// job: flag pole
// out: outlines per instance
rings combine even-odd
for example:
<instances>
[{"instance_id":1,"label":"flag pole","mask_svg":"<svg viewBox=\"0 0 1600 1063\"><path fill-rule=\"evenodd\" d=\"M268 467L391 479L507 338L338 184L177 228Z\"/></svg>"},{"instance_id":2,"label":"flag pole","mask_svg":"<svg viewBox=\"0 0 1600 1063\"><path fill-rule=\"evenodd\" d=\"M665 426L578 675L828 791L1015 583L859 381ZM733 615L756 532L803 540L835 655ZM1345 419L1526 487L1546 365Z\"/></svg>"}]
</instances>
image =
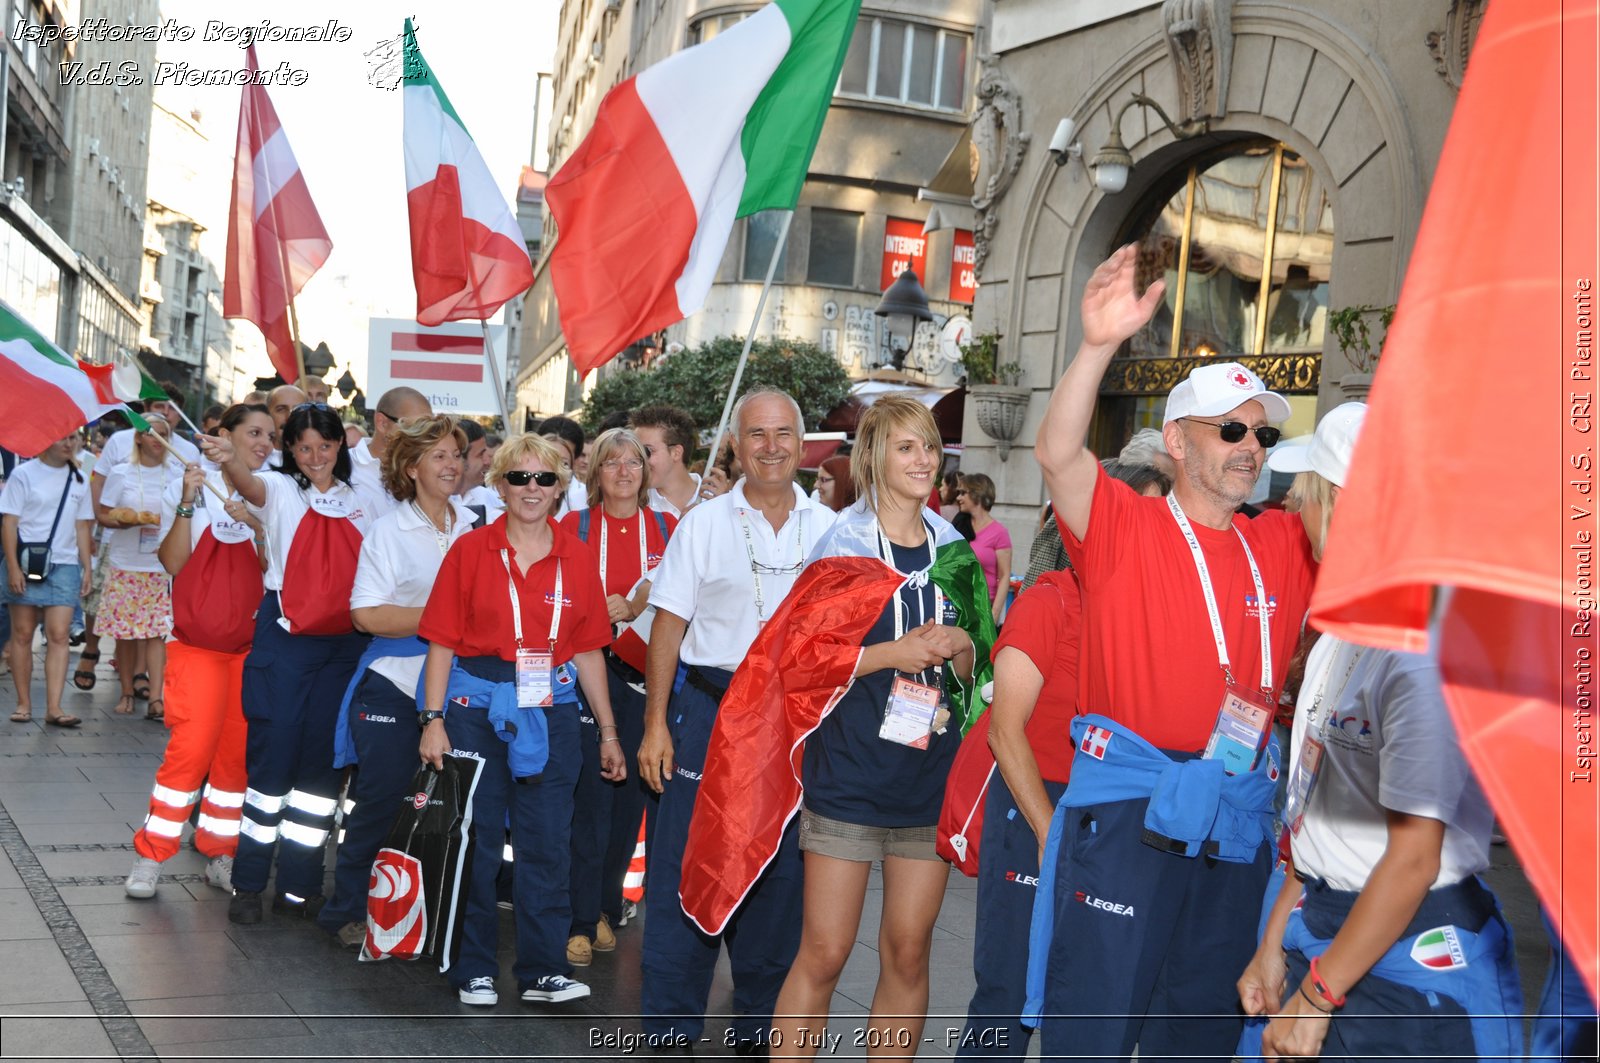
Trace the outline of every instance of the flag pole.
<instances>
[{"instance_id":1,"label":"flag pole","mask_svg":"<svg viewBox=\"0 0 1600 1063\"><path fill-rule=\"evenodd\" d=\"M502 421L502 429L508 436L513 431L509 415L504 386L501 380L491 339L490 327L487 318L480 318L484 341L484 355L489 375ZM467 267L475 301L481 301L481 290L474 262L470 253L467 259Z\"/></svg>"},{"instance_id":2,"label":"flag pole","mask_svg":"<svg viewBox=\"0 0 1600 1063\"><path fill-rule=\"evenodd\" d=\"M290 290L291 282L286 241L280 236L277 240L280 277L286 297L292 345L294 352L297 379L285 383L298 386L299 381L307 377L296 311L294 305L294 295ZM257 110L252 106L250 119L255 142L264 143L260 127L260 116ZM271 185L270 158L264 152L260 157L266 169L267 182ZM274 222L277 221L276 196L266 208L272 211ZM255 58L253 43L250 47L251 59ZM273 227L275 233L280 231L275 223Z\"/></svg>"},{"instance_id":3,"label":"flag pole","mask_svg":"<svg viewBox=\"0 0 1600 1063\"><path fill-rule=\"evenodd\" d=\"M783 252L794 211L785 212L763 284L727 396L719 424L707 459L706 474L710 472L717 460L721 441L726 432L738 391L764 307L765 302L772 286L777 265Z\"/></svg>"},{"instance_id":4,"label":"flag pole","mask_svg":"<svg viewBox=\"0 0 1600 1063\"><path fill-rule=\"evenodd\" d=\"M182 467L187 468L188 463L184 456L164 437L157 433L151 432L162 444L173 458L175 458ZM203 486L210 491L224 504L229 500L222 494L207 479L202 481Z\"/></svg>"}]
</instances>

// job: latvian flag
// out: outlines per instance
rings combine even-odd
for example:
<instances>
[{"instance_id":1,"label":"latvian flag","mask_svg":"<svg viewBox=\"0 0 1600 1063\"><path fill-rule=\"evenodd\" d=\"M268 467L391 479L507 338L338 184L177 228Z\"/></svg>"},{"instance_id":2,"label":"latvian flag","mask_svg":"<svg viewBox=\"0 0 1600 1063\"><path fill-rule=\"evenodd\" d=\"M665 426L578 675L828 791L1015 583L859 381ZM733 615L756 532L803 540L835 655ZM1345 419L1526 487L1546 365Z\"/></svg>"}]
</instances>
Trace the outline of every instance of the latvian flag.
<instances>
[{"instance_id":1,"label":"latvian flag","mask_svg":"<svg viewBox=\"0 0 1600 1063\"><path fill-rule=\"evenodd\" d=\"M1079 751L1099 760L1103 760L1113 733L1108 729L1093 725L1088 725L1078 747Z\"/></svg>"},{"instance_id":2,"label":"latvian flag","mask_svg":"<svg viewBox=\"0 0 1600 1063\"><path fill-rule=\"evenodd\" d=\"M429 384L440 382L482 383L485 372L484 339L481 329L472 329L458 333L451 329L418 328L396 330L391 339L390 377L394 383L413 384L425 392Z\"/></svg>"}]
</instances>

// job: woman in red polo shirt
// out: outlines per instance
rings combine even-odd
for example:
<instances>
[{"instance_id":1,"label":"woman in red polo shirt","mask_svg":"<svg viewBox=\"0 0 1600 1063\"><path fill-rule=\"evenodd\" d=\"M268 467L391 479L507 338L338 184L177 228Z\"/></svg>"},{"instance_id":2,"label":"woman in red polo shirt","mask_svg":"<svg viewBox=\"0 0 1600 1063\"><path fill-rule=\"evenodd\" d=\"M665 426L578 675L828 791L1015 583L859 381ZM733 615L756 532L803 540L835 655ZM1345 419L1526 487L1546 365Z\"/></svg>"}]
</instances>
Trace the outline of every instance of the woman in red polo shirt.
<instances>
[{"instance_id":1,"label":"woman in red polo shirt","mask_svg":"<svg viewBox=\"0 0 1600 1063\"><path fill-rule=\"evenodd\" d=\"M425 665L421 757L438 768L449 751L477 753L485 762L473 799L474 829L485 832L475 846L459 958L448 973L462 1003L485 1006L496 1004L498 910L494 884L502 859L499 828L509 815L512 840L518 990L524 1002L557 1002L587 997L589 987L571 979L566 947L570 922L570 839L576 786L583 762L576 687L580 686L599 726L601 775L618 782L627 776L611 708L602 651L612 640L604 590L586 546L550 519L566 490L571 470L556 447L538 436L521 434L498 449L486 481L506 502L505 518L459 539L446 555L418 627L418 636L430 643Z\"/></svg>"}]
</instances>

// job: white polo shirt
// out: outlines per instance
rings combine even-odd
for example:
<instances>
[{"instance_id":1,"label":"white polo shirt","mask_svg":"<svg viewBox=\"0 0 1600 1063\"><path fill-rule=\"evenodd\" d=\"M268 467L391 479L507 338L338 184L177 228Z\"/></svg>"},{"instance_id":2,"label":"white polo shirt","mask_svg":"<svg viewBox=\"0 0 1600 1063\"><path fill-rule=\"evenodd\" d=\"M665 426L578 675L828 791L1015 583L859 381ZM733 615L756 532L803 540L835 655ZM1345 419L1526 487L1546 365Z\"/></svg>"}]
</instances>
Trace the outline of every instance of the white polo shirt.
<instances>
[{"instance_id":1,"label":"white polo shirt","mask_svg":"<svg viewBox=\"0 0 1600 1063\"><path fill-rule=\"evenodd\" d=\"M255 532L246 522L233 520L216 496L203 487L196 494L194 517L189 520L190 542L191 551L198 544L207 527L213 528L213 535L218 541L226 544L254 540ZM163 541L175 525L176 519L175 511L182 499L183 482L181 477L170 479L163 492L161 514L160 535ZM239 499L237 492L230 493L218 467L210 465L206 470L206 481L218 492L232 499Z\"/></svg>"},{"instance_id":2,"label":"white polo shirt","mask_svg":"<svg viewBox=\"0 0 1600 1063\"><path fill-rule=\"evenodd\" d=\"M49 535L59 506L61 518L51 542L51 557L54 565L79 565L75 521L94 520L87 476L82 474L68 486L69 471L66 465L54 468L38 460L27 460L17 465L0 493L0 513L18 517L18 542L41 542ZM62 494L66 491L66 501L62 506Z\"/></svg>"},{"instance_id":3,"label":"white polo shirt","mask_svg":"<svg viewBox=\"0 0 1600 1063\"><path fill-rule=\"evenodd\" d=\"M136 431L130 428L116 432L108 438L96 463L97 468L105 471L102 475L131 459L135 441ZM200 453L194 444L176 435L172 435L168 441L182 458L184 463L197 463L200 459ZM171 452L163 449L167 465L176 464Z\"/></svg>"},{"instance_id":4,"label":"white polo shirt","mask_svg":"<svg viewBox=\"0 0 1600 1063\"><path fill-rule=\"evenodd\" d=\"M656 488L652 486L648 492L648 507L660 510L680 519L685 511L681 510L665 495ZM695 473L689 473L690 478L694 481L694 491L691 497L690 509L693 507L701 489L702 477Z\"/></svg>"},{"instance_id":5,"label":"white polo shirt","mask_svg":"<svg viewBox=\"0 0 1600 1063\"><path fill-rule=\"evenodd\" d=\"M351 598L351 609L392 605L418 609L426 604L448 546L472 530L474 515L460 500L450 500L453 524L445 537L409 503L398 503L393 510L374 521L363 541ZM425 657L381 657L372 662L371 669L391 681L408 697L414 694L423 669Z\"/></svg>"},{"instance_id":6,"label":"white polo shirt","mask_svg":"<svg viewBox=\"0 0 1600 1063\"><path fill-rule=\"evenodd\" d=\"M158 466L147 466L126 460L105 472L100 501L107 509L125 507L140 512L161 514L163 497L168 484L181 478L181 471L175 463L169 460ZM160 573L164 571L156 554L162 537L160 525L140 525L107 530L106 539L109 544L108 559L118 569L130 572Z\"/></svg>"},{"instance_id":7,"label":"white polo shirt","mask_svg":"<svg viewBox=\"0 0 1600 1063\"><path fill-rule=\"evenodd\" d=\"M394 510L399 505L383 485L381 472L382 460L370 452L370 439L362 438L350 452L352 466L351 479L352 485L362 497L365 508L374 519Z\"/></svg>"},{"instance_id":8,"label":"white polo shirt","mask_svg":"<svg viewBox=\"0 0 1600 1063\"><path fill-rule=\"evenodd\" d=\"M302 518L316 503L318 510L330 516L341 515L353 521L357 529L364 535L371 526L371 515L364 510L361 496L351 487L336 480L327 492L321 493L309 488L303 490L292 476L264 469L256 475L267 489L263 506L249 506L251 512L259 518L266 532L268 568L264 576L265 590L280 591L283 586L284 571L294 535Z\"/></svg>"},{"instance_id":9,"label":"white polo shirt","mask_svg":"<svg viewBox=\"0 0 1600 1063\"><path fill-rule=\"evenodd\" d=\"M742 662L763 621L772 617L795 581L814 544L836 519L832 511L811 501L797 485L791 484L795 504L782 528L775 531L760 510L748 504L742 479L731 492L700 503L683 516L653 577L650 603L690 622L679 653L682 663L733 670Z\"/></svg>"}]
</instances>

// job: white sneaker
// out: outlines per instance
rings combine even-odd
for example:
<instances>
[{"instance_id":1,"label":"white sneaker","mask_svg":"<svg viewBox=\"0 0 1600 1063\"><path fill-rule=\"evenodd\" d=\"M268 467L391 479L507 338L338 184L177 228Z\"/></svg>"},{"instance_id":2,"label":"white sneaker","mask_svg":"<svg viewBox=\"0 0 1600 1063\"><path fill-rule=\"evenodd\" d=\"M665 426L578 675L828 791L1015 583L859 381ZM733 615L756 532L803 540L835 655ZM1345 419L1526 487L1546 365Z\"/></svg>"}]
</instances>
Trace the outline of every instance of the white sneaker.
<instances>
[{"instance_id":1,"label":"white sneaker","mask_svg":"<svg viewBox=\"0 0 1600 1063\"><path fill-rule=\"evenodd\" d=\"M222 855L213 858L208 862L204 874L205 884L231 894L232 888L231 876L234 862L233 856Z\"/></svg>"},{"instance_id":2,"label":"white sneaker","mask_svg":"<svg viewBox=\"0 0 1600 1063\"><path fill-rule=\"evenodd\" d=\"M560 1002L589 997L591 988L583 983L558 975L540 977L530 986L521 993L521 1000L525 1002Z\"/></svg>"},{"instance_id":3,"label":"white sneaker","mask_svg":"<svg viewBox=\"0 0 1600 1063\"><path fill-rule=\"evenodd\" d=\"M125 892L127 896L142 899L152 898L155 894L161 866L159 862L148 858L140 857L133 866L125 882Z\"/></svg>"},{"instance_id":4,"label":"white sneaker","mask_svg":"<svg viewBox=\"0 0 1600 1063\"><path fill-rule=\"evenodd\" d=\"M471 979L466 985L458 990L458 999L465 1004L477 1006L492 1006L498 1003L498 995L495 989L493 977L481 976Z\"/></svg>"}]
</instances>

